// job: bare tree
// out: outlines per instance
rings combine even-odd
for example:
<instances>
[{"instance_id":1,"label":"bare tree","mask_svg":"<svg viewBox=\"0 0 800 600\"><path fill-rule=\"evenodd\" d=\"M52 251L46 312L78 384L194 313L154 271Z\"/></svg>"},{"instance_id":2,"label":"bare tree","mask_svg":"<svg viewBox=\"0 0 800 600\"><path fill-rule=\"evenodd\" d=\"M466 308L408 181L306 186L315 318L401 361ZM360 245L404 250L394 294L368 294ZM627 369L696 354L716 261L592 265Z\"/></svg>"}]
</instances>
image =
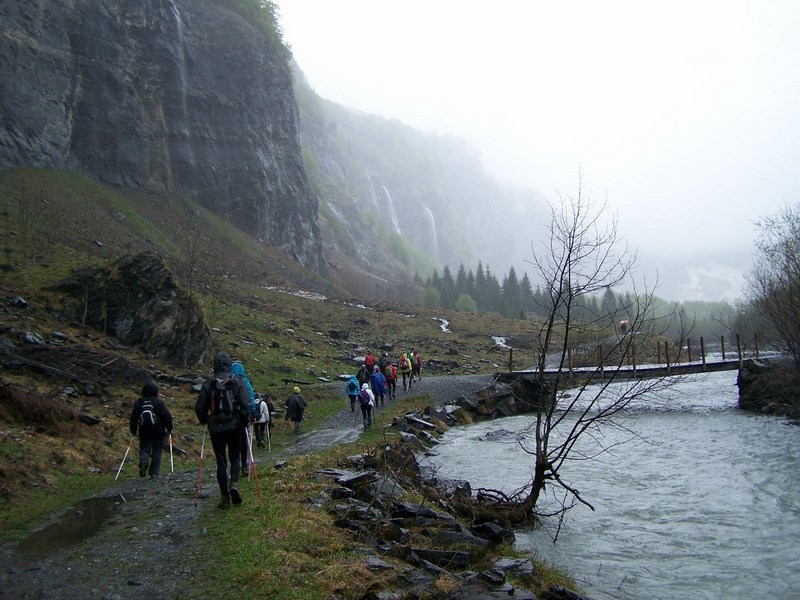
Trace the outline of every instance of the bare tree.
<instances>
[{"instance_id":1,"label":"bare tree","mask_svg":"<svg viewBox=\"0 0 800 600\"><path fill-rule=\"evenodd\" d=\"M758 224L761 231L761 236L757 243L759 253L754 267L748 278L748 296L754 307L772 326L783 344L781 349L791 356L796 366L800 368L800 204L793 206L786 206L777 214L766 218Z\"/></svg>"},{"instance_id":2,"label":"bare tree","mask_svg":"<svg viewBox=\"0 0 800 600\"><path fill-rule=\"evenodd\" d=\"M540 402L535 421L519 440L522 447L535 458L532 478L529 485L515 495L516 518L532 519L535 515L537 503L546 487L550 486L563 511L579 502L592 507L563 472L569 461L590 459L610 450L603 442L602 427L628 429L622 416L632 401L646 393L670 385L665 378L647 379L626 376L625 368L636 345L653 339L657 322L652 311L653 292L638 293L633 277L637 257L619 237L616 219L605 222L606 204L597 206L584 196L580 184L577 197L560 198L560 205L552 206L546 239L531 261L545 287L546 315L539 331L538 359L534 387ZM625 331L617 330L602 308L593 316L578 308L586 306L586 297L601 296L609 289L627 282L635 291L622 300L615 313L626 315ZM589 331L601 332L603 350L593 367L572 372L567 351L574 340L586 339ZM563 393L566 388L572 388L570 394Z\"/></svg>"}]
</instances>

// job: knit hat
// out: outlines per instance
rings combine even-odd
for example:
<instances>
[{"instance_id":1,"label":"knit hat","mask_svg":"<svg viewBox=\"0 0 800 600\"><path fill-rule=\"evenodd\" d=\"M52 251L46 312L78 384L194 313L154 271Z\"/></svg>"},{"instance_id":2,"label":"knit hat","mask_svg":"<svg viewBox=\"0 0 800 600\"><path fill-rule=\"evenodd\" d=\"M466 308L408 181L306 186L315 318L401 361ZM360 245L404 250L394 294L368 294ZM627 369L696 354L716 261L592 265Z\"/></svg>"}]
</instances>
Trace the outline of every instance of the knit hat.
<instances>
[{"instance_id":1,"label":"knit hat","mask_svg":"<svg viewBox=\"0 0 800 600\"><path fill-rule=\"evenodd\" d=\"M156 397L159 392L159 388L155 383L151 382L147 382L142 389L142 397Z\"/></svg>"},{"instance_id":2,"label":"knit hat","mask_svg":"<svg viewBox=\"0 0 800 600\"><path fill-rule=\"evenodd\" d=\"M296 393L300 393L301 390L300 389L298 386L294 386L293 388L293 392Z\"/></svg>"}]
</instances>

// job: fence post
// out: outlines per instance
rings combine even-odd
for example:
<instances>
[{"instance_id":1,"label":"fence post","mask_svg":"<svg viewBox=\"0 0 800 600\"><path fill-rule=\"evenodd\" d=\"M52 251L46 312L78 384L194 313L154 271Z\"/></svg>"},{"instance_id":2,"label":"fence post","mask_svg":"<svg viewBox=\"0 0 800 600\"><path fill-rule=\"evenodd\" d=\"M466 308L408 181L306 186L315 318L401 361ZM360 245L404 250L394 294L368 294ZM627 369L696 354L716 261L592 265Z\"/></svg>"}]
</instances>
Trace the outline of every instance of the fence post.
<instances>
[{"instance_id":1,"label":"fence post","mask_svg":"<svg viewBox=\"0 0 800 600\"><path fill-rule=\"evenodd\" d=\"M636 376L636 360L635 343L631 342L631 354L633 373L635 379Z\"/></svg>"},{"instance_id":2,"label":"fence post","mask_svg":"<svg viewBox=\"0 0 800 600\"><path fill-rule=\"evenodd\" d=\"M572 346L568 346L568 367L571 379L574 379L574 351Z\"/></svg>"},{"instance_id":3,"label":"fence post","mask_svg":"<svg viewBox=\"0 0 800 600\"><path fill-rule=\"evenodd\" d=\"M598 347L599 356L600 376L601 381L603 381L604 377L604 365L603 346L601 343Z\"/></svg>"},{"instance_id":4,"label":"fence post","mask_svg":"<svg viewBox=\"0 0 800 600\"><path fill-rule=\"evenodd\" d=\"M668 341L664 341L665 349L665 358L667 373L667 375L670 375L671 371L670 366L670 359L669 352Z\"/></svg>"},{"instance_id":5,"label":"fence post","mask_svg":"<svg viewBox=\"0 0 800 600\"><path fill-rule=\"evenodd\" d=\"M725 361L726 357L725 346L725 339L723 334L721 337L721 347L722 357L722 361Z\"/></svg>"},{"instance_id":6,"label":"fence post","mask_svg":"<svg viewBox=\"0 0 800 600\"><path fill-rule=\"evenodd\" d=\"M691 343L691 339L687 338L686 342L687 350L687 362L690 363L692 362Z\"/></svg>"},{"instance_id":7,"label":"fence post","mask_svg":"<svg viewBox=\"0 0 800 600\"><path fill-rule=\"evenodd\" d=\"M743 365L743 358L741 344L741 336L737 332L736 336L737 352L738 356L739 368L741 369Z\"/></svg>"},{"instance_id":8,"label":"fence post","mask_svg":"<svg viewBox=\"0 0 800 600\"><path fill-rule=\"evenodd\" d=\"M707 371L706 357L704 341L704 337L701 336L700 339L701 355L703 367L703 372Z\"/></svg>"},{"instance_id":9,"label":"fence post","mask_svg":"<svg viewBox=\"0 0 800 600\"><path fill-rule=\"evenodd\" d=\"M513 348L509 348L509 355L508 368L509 372L513 372Z\"/></svg>"}]
</instances>

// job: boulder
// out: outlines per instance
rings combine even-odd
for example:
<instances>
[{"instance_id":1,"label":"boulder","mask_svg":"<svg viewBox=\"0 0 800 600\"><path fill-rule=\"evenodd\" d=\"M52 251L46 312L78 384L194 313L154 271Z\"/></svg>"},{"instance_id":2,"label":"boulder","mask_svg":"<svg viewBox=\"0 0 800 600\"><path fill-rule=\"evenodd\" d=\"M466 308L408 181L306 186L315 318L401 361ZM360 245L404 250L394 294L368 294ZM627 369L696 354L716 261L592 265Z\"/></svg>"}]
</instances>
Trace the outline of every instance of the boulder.
<instances>
[{"instance_id":1,"label":"boulder","mask_svg":"<svg viewBox=\"0 0 800 600\"><path fill-rule=\"evenodd\" d=\"M162 258L152 253L145 252L121 258L107 266L82 268L54 286L54 290L63 294L61 317L66 320L82 322L114 338L126 346L135 347L148 354L176 364L196 364L202 362L209 348L210 331L204 320L199 304L178 286Z\"/></svg>"}]
</instances>

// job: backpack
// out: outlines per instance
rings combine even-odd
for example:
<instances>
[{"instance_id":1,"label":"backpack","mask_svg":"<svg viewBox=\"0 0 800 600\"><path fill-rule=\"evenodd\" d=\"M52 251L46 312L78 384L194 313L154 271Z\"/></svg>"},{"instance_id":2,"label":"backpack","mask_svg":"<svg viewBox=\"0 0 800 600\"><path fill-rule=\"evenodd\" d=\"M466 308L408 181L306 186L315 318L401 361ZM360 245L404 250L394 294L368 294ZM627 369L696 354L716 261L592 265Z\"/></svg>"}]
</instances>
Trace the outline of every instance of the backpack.
<instances>
[{"instance_id":1,"label":"backpack","mask_svg":"<svg viewBox=\"0 0 800 600\"><path fill-rule=\"evenodd\" d=\"M144 397L139 420L139 428L145 430L153 430L158 423L158 417L155 411L154 403L154 399L149 397Z\"/></svg>"},{"instance_id":2,"label":"backpack","mask_svg":"<svg viewBox=\"0 0 800 600\"><path fill-rule=\"evenodd\" d=\"M229 422L235 418L233 387L233 378L230 376L225 379L221 380L215 377L213 381L211 393L211 417L218 422Z\"/></svg>"},{"instance_id":3,"label":"backpack","mask_svg":"<svg viewBox=\"0 0 800 600\"><path fill-rule=\"evenodd\" d=\"M390 363L387 363L384 369L384 375L387 380L387 381L393 379L393 375L392 366Z\"/></svg>"},{"instance_id":4,"label":"backpack","mask_svg":"<svg viewBox=\"0 0 800 600\"><path fill-rule=\"evenodd\" d=\"M353 395L357 394L358 390L358 384L355 382L351 381L348 383L347 390L347 394L349 395Z\"/></svg>"},{"instance_id":5,"label":"backpack","mask_svg":"<svg viewBox=\"0 0 800 600\"><path fill-rule=\"evenodd\" d=\"M407 358L405 354L402 354L400 360L400 366L401 370L406 370L408 367L408 363Z\"/></svg>"},{"instance_id":6,"label":"backpack","mask_svg":"<svg viewBox=\"0 0 800 600\"><path fill-rule=\"evenodd\" d=\"M370 404L371 399L369 394L367 390L366 389L362 389L359 393L358 395L361 405L366 406Z\"/></svg>"}]
</instances>

